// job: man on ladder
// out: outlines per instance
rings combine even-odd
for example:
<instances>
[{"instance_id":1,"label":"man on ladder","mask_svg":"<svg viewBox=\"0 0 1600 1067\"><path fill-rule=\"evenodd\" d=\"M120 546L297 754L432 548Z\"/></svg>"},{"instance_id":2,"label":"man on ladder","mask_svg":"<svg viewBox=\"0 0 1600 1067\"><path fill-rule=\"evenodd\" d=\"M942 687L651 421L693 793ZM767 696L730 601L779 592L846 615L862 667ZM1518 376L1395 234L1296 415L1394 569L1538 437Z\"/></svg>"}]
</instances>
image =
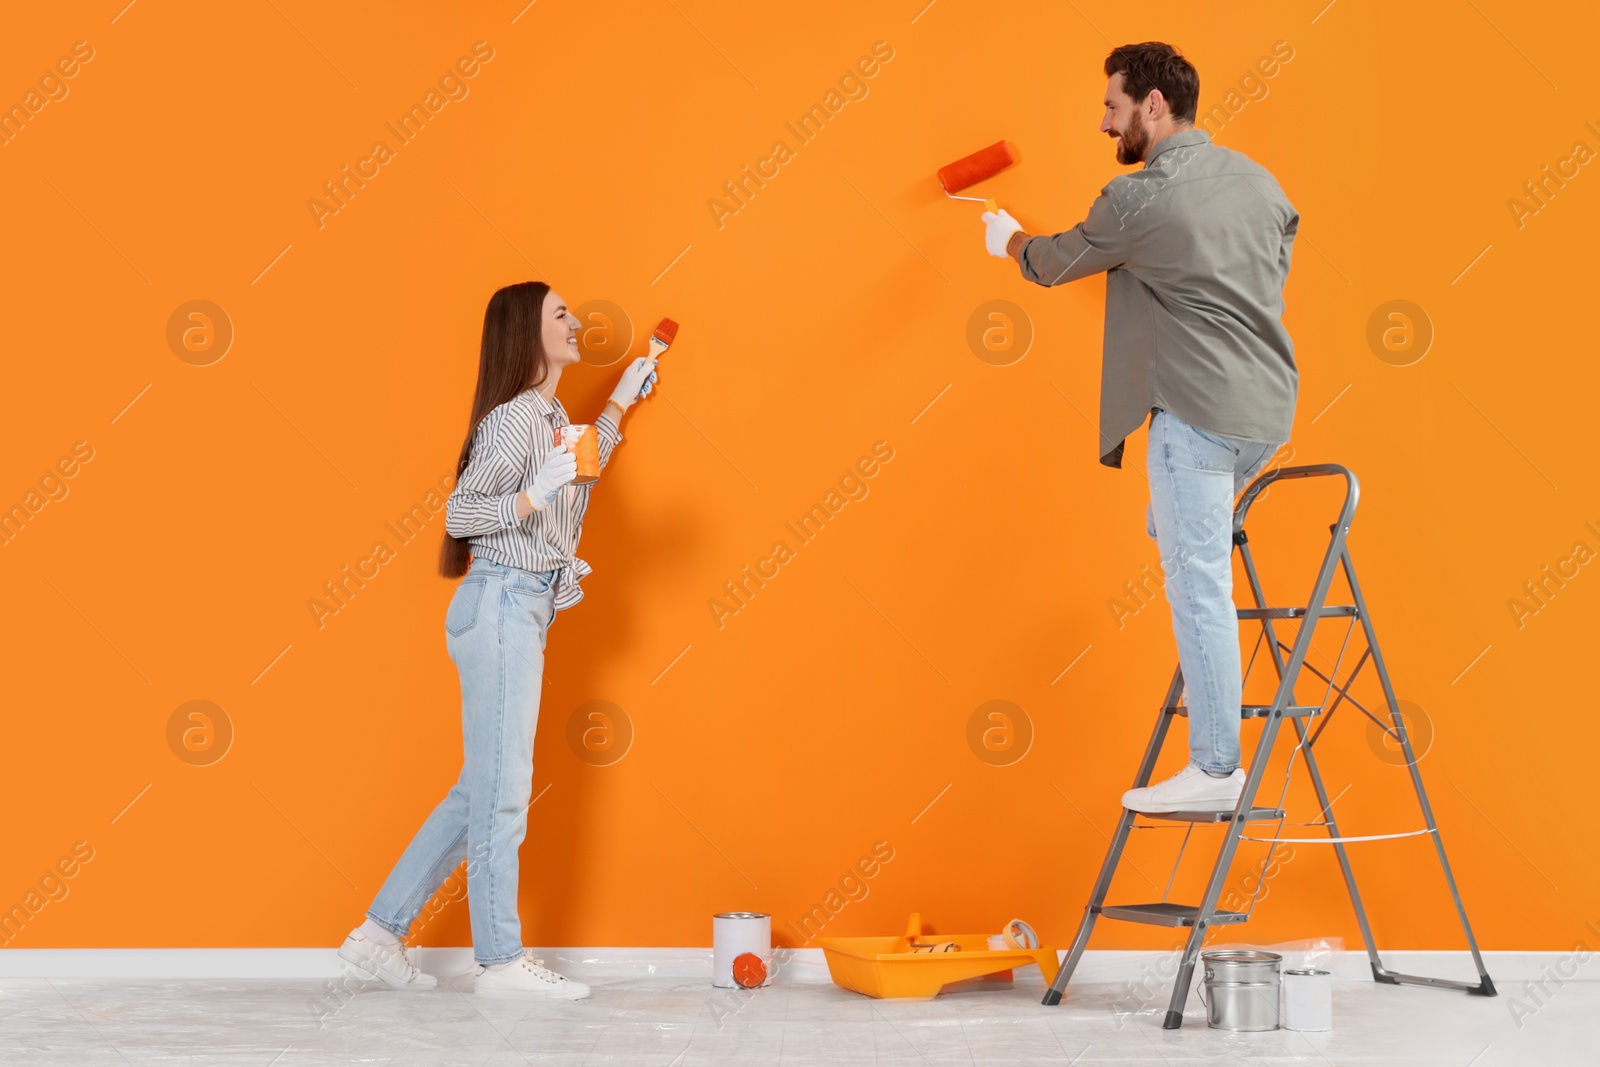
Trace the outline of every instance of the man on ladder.
<instances>
[{"instance_id":1,"label":"man on ladder","mask_svg":"<svg viewBox=\"0 0 1600 1067\"><path fill-rule=\"evenodd\" d=\"M1298 387L1293 345L1282 322L1283 294L1299 217L1270 172L1240 153L1212 144L1206 131L1193 128L1199 89L1196 69L1170 45L1148 42L1115 48L1104 63L1108 84L1101 130L1115 139L1118 163L1145 165L1106 184L1082 223L1052 236L1029 236L1005 210L983 213L988 252L1016 259L1025 278L1047 287L1107 271L1100 419L1100 463L1120 469L1126 436L1150 414L1147 468L1150 494L1145 530L1158 544L1186 692L1191 762L1173 778L1125 793L1123 807L1139 812L1235 808L1246 780L1240 761L1241 658L1231 570L1233 501L1289 438Z\"/></svg>"},{"instance_id":2,"label":"man on ladder","mask_svg":"<svg viewBox=\"0 0 1600 1067\"><path fill-rule=\"evenodd\" d=\"M984 212L988 252L1017 259L1025 278L1052 286L1104 270L1108 275L1100 419L1100 462L1120 468L1125 438L1150 411L1148 532L1159 546L1180 661L1170 686L1071 948L1042 1003L1058 1004L1099 918L1189 929L1162 1027L1180 1027L1200 947L1210 931L1251 917L1220 906L1220 893L1241 840L1282 840L1244 836L1247 823L1284 822L1285 811L1255 804L1280 726L1290 724L1321 809L1318 820L1335 852L1376 981L1495 995L1455 883L1346 545L1359 491L1354 473L1335 463L1279 469L1251 483L1290 434L1298 382L1292 344L1281 322L1284 288L1299 217L1267 170L1193 128L1199 82L1193 67L1168 45L1151 42L1115 48L1105 62L1108 84L1102 130L1116 139L1118 161L1145 167L1110 180L1082 223L1053 236L1029 236L1005 211ZM1347 842L1431 835L1478 977L1477 982L1399 974L1383 965L1344 846ZM1343 837L1312 749L1340 703L1348 703L1385 728L1399 743L1426 824L1422 831ZM1268 606L1242 526L1250 505L1269 481L1342 476L1347 493L1306 605ZM1225 824L1222 842L1200 902L1107 903L1107 894L1137 814L1153 820ZM1359 620L1368 649L1341 682L1304 662L1319 618ZM1260 620L1279 686L1271 705L1243 705L1238 619ZM1188 714L1190 763L1171 779L1148 785L1173 719ZM1379 676L1390 721L1385 724L1351 695L1350 686L1369 658ZM1320 704L1296 701L1294 684L1303 666L1328 682ZM1239 765L1241 718L1261 718L1262 734L1247 771ZM1232 553L1237 546L1255 606L1237 610L1232 601ZM1326 605L1330 583L1343 571L1353 603ZM1273 622L1300 624L1292 648L1277 637ZM1314 735L1305 725L1315 715L1325 716Z\"/></svg>"}]
</instances>

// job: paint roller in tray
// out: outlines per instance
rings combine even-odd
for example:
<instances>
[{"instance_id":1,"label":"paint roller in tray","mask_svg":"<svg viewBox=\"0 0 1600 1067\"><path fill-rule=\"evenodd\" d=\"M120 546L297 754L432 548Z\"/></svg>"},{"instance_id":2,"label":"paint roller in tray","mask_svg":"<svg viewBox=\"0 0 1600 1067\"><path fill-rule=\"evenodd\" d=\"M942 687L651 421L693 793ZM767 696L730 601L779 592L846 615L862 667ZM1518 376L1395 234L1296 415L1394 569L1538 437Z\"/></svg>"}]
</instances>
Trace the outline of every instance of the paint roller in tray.
<instances>
[{"instance_id":1,"label":"paint roller in tray","mask_svg":"<svg viewBox=\"0 0 1600 1067\"><path fill-rule=\"evenodd\" d=\"M954 195L959 191L992 177L1016 162L1017 158L1014 150L1007 141L1002 140L938 170L937 175L946 196L954 199L984 202L989 213L998 210L994 199Z\"/></svg>"}]
</instances>

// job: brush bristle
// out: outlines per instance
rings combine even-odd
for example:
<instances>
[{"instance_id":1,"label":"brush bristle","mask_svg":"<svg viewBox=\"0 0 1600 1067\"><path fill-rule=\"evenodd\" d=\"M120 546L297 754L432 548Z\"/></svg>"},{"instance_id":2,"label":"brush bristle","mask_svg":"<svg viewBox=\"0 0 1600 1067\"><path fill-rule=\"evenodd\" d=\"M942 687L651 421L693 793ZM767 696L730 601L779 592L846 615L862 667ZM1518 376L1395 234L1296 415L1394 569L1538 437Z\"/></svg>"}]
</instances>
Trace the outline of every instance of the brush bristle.
<instances>
[{"instance_id":1,"label":"brush bristle","mask_svg":"<svg viewBox=\"0 0 1600 1067\"><path fill-rule=\"evenodd\" d=\"M663 318L656 328L652 336L663 344L670 346L674 339L679 328L677 323L669 318Z\"/></svg>"}]
</instances>

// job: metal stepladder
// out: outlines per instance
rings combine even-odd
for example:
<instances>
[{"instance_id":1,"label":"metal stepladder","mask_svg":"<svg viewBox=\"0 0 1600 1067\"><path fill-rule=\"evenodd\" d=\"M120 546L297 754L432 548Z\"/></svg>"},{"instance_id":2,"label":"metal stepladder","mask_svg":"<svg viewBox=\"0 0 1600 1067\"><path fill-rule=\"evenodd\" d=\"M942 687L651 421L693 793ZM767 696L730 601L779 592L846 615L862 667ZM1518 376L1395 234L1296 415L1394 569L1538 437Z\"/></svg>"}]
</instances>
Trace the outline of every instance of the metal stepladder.
<instances>
[{"instance_id":1,"label":"metal stepladder","mask_svg":"<svg viewBox=\"0 0 1600 1067\"><path fill-rule=\"evenodd\" d=\"M1240 555L1256 606L1237 610L1239 619L1261 621L1261 639L1269 646L1279 682L1272 705L1241 705L1242 718L1263 719L1263 727L1238 805L1231 811L1194 811L1147 814L1145 818L1190 824L1225 823L1224 838L1201 901L1196 906L1172 903L1109 905L1104 901L1138 813L1124 809L1067 957L1042 1004L1057 1005L1082 956L1098 918L1189 929L1162 1027L1179 1028L1197 960L1206 934L1217 926L1245 922L1253 908L1235 912L1218 907L1238 846L1250 823L1277 823L1280 832L1287 813L1281 808L1255 805L1282 722L1291 722L1299 743L1285 773L1285 796L1295 754L1302 754L1319 804L1328 839L1308 839L1333 845L1362 935L1375 981L1390 985L1409 984L1449 988L1487 996L1496 995L1471 929L1439 832L1345 542L1360 493L1354 473L1339 464L1319 464L1275 469L1255 480L1240 497L1232 521L1232 540ZM1426 823L1425 830L1374 837L1431 836L1480 980L1476 983L1398 974L1387 969L1379 956L1345 847L1346 838L1342 837L1313 750L1314 745L1342 702L1350 703L1397 740ZM1252 503L1273 482L1335 475L1345 477L1346 496L1310 596L1304 607L1268 607L1245 534L1244 521ZM1147 786L1174 718L1188 713L1181 703L1183 682L1181 664L1175 672L1133 785ZM1326 675L1306 661L1317 620L1332 617L1351 619L1339 660ZM1370 657L1376 669L1391 721L1386 724L1349 694L1350 685ZM1295 705L1295 682L1303 666L1329 684L1321 705ZM1367 647L1342 683L1336 681L1356 621L1360 620ZM1348 606L1324 604L1336 569L1342 568L1353 600ZM1277 638L1272 621L1299 620L1299 628L1292 647ZM1314 733L1307 728L1310 718L1323 717ZM1248 839L1272 841L1274 853L1280 837Z\"/></svg>"}]
</instances>

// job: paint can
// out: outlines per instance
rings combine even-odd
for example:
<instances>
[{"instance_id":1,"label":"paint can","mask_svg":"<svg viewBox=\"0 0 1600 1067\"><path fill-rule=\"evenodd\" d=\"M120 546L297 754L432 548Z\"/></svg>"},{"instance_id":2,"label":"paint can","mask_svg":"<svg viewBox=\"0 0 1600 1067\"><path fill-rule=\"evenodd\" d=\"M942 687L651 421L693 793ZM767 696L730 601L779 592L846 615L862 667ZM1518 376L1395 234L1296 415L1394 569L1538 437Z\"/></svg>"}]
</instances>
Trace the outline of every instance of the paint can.
<instances>
[{"instance_id":1,"label":"paint can","mask_svg":"<svg viewBox=\"0 0 1600 1067\"><path fill-rule=\"evenodd\" d=\"M725 988L753 988L767 984L770 976L771 956L771 918L769 913L729 912L713 915L713 986Z\"/></svg>"},{"instance_id":2,"label":"paint can","mask_svg":"<svg viewBox=\"0 0 1600 1067\"><path fill-rule=\"evenodd\" d=\"M1292 969L1283 971L1282 986L1282 1024L1285 1029L1300 1031L1328 1031L1332 1029L1332 988L1330 971L1315 969Z\"/></svg>"},{"instance_id":3,"label":"paint can","mask_svg":"<svg viewBox=\"0 0 1600 1067\"><path fill-rule=\"evenodd\" d=\"M557 447L567 444L577 459L577 474L573 484L589 484L598 480L600 473L598 450L598 433L594 424L570 424L555 428L553 444Z\"/></svg>"},{"instance_id":4,"label":"paint can","mask_svg":"<svg viewBox=\"0 0 1600 1067\"><path fill-rule=\"evenodd\" d=\"M1279 954L1255 950L1215 950L1201 953L1201 963L1204 971L1200 989L1201 1002L1207 1007L1208 1027L1241 1032L1269 1031L1279 1028L1280 970L1282 958Z\"/></svg>"}]
</instances>

